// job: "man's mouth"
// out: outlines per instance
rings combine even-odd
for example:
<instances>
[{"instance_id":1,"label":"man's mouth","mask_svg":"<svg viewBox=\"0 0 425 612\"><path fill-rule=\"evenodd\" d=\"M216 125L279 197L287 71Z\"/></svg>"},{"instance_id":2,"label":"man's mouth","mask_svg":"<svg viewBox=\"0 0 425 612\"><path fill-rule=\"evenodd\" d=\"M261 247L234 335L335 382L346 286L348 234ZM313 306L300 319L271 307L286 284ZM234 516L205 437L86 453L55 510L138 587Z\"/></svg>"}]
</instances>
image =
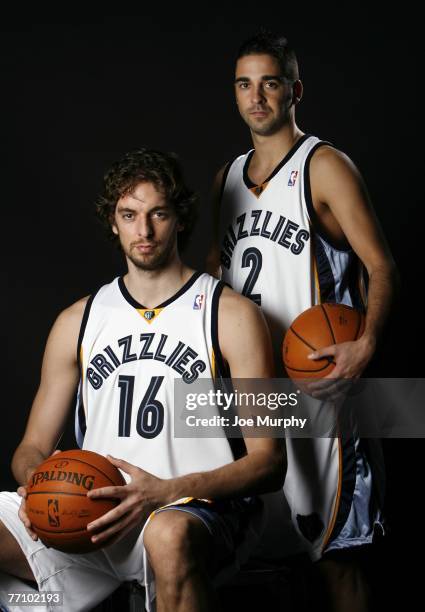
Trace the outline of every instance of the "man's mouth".
<instances>
[{"instance_id":1,"label":"man's mouth","mask_svg":"<svg viewBox=\"0 0 425 612\"><path fill-rule=\"evenodd\" d=\"M258 117L262 117L267 115L268 111L264 110L262 110L256 109L258 110L253 110L249 112L250 115Z\"/></svg>"},{"instance_id":2,"label":"man's mouth","mask_svg":"<svg viewBox=\"0 0 425 612\"><path fill-rule=\"evenodd\" d=\"M152 243L148 244L142 243L143 244L138 244L134 245L134 249L135 248L140 252L145 253L152 251L156 245Z\"/></svg>"}]
</instances>

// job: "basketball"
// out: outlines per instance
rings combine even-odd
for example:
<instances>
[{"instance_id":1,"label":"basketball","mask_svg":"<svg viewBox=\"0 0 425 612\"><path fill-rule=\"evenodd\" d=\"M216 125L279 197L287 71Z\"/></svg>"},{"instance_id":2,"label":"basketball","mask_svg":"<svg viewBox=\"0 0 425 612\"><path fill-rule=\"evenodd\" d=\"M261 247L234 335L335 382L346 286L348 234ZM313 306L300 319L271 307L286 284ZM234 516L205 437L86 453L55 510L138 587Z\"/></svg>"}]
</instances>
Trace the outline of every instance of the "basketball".
<instances>
[{"instance_id":1,"label":"basketball","mask_svg":"<svg viewBox=\"0 0 425 612\"><path fill-rule=\"evenodd\" d=\"M302 313L293 321L284 338L282 349L283 363L290 378L322 378L331 373L335 366L332 356L316 360L308 359L308 355L321 348L340 343L357 340L363 333L365 321L364 315L359 311L347 305L331 303L326 303L319 305L313 306Z\"/></svg>"},{"instance_id":2,"label":"basketball","mask_svg":"<svg viewBox=\"0 0 425 612\"><path fill-rule=\"evenodd\" d=\"M32 525L32 529L44 544L68 553L82 553L91 552L105 545L105 543L93 543L90 539L92 534L86 530L87 524L108 512L118 504L119 500L114 498L90 499L86 495L89 490L109 486L121 486L127 484L121 472L103 456L91 451L77 449L58 453L47 459L36 468L27 485L26 512Z\"/></svg>"}]
</instances>

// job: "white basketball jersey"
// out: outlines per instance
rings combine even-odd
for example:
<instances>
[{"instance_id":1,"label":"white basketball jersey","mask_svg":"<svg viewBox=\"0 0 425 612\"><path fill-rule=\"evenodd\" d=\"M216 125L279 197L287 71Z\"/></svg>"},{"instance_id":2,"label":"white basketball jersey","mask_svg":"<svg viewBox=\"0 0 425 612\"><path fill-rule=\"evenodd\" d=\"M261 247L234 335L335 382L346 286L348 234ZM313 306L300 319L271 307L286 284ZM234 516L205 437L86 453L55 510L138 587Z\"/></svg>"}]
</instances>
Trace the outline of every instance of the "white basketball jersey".
<instances>
[{"instance_id":1,"label":"white basketball jersey","mask_svg":"<svg viewBox=\"0 0 425 612\"><path fill-rule=\"evenodd\" d=\"M320 146L328 143L310 135L304 135L297 142L270 176L260 185L253 185L248 176L248 167L254 150L237 158L229 167L225 179L220 210L221 264L223 280L261 306L268 320L275 347L279 352L284 334L296 316L313 305L322 302L337 302L359 307L361 303L359 280L362 265L351 249L343 250L334 248L325 238L313 230L315 214L312 204L309 177L309 165L312 154ZM276 355L276 363L283 367L280 355Z\"/></svg>"},{"instance_id":2,"label":"white basketball jersey","mask_svg":"<svg viewBox=\"0 0 425 612\"><path fill-rule=\"evenodd\" d=\"M249 178L248 169L254 150L237 158L226 168L223 179L220 209L220 239L222 280L260 305L266 317L272 336L277 375L285 376L281 352L284 335L291 323L301 312L320 302L337 302L364 309L364 294L362 264L352 250L337 249L325 235L317 231L316 216L312 202L309 174L310 159L317 148L327 143L307 134L300 138L273 172L261 185L254 185ZM371 527L367 519L370 502L370 476L357 439L342 444L334 438L298 439L288 438L287 443L288 467L284 491L291 510L292 522L306 547L314 558L318 558L349 520L355 488L362 493L357 512L365 520L358 530L355 524L345 538L363 544L362 538L371 536ZM300 551L290 533L284 550L280 551L281 555ZM319 411L321 402L313 401Z\"/></svg>"},{"instance_id":3,"label":"white basketball jersey","mask_svg":"<svg viewBox=\"0 0 425 612\"><path fill-rule=\"evenodd\" d=\"M224 435L220 438L179 438L174 436L175 407L174 402L174 380L179 377L189 385L199 377L215 378L215 361L219 356L217 325L218 302L223 284L207 274L195 273L176 295L157 307L149 310L134 300L127 290L122 278L117 278L111 283L102 287L87 304L79 341L82 379L76 416L76 434L78 445L84 449L121 458L161 478L167 479L192 472L210 470L231 462L233 455L228 441Z\"/></svg>"}]
</instances>

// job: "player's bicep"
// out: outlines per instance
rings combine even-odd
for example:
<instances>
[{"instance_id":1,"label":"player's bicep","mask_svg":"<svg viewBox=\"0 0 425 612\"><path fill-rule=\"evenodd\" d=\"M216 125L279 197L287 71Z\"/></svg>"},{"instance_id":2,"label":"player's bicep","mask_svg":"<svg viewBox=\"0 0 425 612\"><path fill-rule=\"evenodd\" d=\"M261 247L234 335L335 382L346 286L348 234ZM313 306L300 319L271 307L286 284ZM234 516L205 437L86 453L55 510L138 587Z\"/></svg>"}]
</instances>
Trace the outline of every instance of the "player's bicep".
<instances>
[{"instance_id":1,"label":"player's bicep","mask_svg":"<svg viewBox=\"0 0 425 612\"><path fill-rule=\"evenodd\" d=\"M225 287L219 308L219 341L222 353L229 366L232 378L269 378L274 376L273 355L270 334L263 314L259 307L251 301Z\"/></svg>"},{"instance_id":2,"label":"player's bicep","mask_svg":"<svg viewBox=\"0 0 425 612\"><path fill-rule=\"evenodd\" d=\"M369 272L373 266L377 266L387 261L390 255L388 246L371 202L366 186L360 173L352 161L344 154L338 151L319 156L313 156L311 170L311 179L314 183L317 197L326 204L337 221L350 245L365 265Z\"/></svg>"},{"instance_id":3,"label":"player's bicep","mask_svg":"<svg viewBox=\"0 0 425 612\"><path fill-rule=\"evenodd\" d=\"M77 359L77 349L78 337L81 320L78 312L65 310L58 318L53 326L48 338L43 359L40 384L33 403L24 436L20 444L28 444L36 446L43 453L48 455L56 445L64 429L74 395L78 384L79 374Z\"/></svg>"}]
</instances>

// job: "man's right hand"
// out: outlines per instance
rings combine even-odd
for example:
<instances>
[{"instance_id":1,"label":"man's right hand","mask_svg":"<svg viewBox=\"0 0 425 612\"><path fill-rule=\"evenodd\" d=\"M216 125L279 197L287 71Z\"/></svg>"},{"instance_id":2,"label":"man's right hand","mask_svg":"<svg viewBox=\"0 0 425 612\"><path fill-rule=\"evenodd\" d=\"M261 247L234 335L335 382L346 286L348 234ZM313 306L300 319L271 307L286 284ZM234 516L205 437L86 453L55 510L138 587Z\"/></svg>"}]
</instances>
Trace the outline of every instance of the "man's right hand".
<instances>
[{"instance_id":1,"label":"man's right hand","mask_svg":"<svg viewBox=\"0 0 425 612\"><path fill-rule=\"evenodd\" d=\"M27 532L35 542L38 538L37 534L31 529L31 523L26 512L26 506L25 501L27 497L27 485L22 485L18 487L17 492L22 498L20 507L18 513L19 518L23 523L25 527ZM62 451L58 449L53 452L51 456L52 456ZM35 468L29 473L28 480L32 475L36 468Z\"/></svg>"}]
</instances>

